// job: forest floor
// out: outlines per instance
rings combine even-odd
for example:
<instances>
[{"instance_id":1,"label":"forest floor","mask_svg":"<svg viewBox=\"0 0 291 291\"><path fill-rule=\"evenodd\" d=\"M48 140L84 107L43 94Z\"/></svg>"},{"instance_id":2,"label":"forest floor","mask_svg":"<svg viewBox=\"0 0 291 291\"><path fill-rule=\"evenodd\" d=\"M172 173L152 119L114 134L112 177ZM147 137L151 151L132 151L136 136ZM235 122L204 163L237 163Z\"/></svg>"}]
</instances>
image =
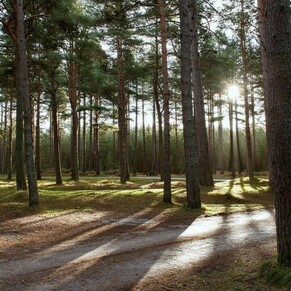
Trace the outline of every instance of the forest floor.
<instances>
[{"instance_id":1,"label":"forest floor","mask_svg":"<svg viewBox=\"0 0 291 291\"><path fill-rule=\"evenodd\" d=\"M281 290L276 286L271 286L262 279L259 272L262 261L270 258L276 253L275 238L274 213L272 208L260 210L218 215L207 217L194 217L186 213L173 213L156 209L142 210L133 214L124 212L120 215L113 211L65 211L56 214L33 214L24 216L4 215L0 216L0 291L37 290L155 290Z\"/></svg>"}]
</instances>

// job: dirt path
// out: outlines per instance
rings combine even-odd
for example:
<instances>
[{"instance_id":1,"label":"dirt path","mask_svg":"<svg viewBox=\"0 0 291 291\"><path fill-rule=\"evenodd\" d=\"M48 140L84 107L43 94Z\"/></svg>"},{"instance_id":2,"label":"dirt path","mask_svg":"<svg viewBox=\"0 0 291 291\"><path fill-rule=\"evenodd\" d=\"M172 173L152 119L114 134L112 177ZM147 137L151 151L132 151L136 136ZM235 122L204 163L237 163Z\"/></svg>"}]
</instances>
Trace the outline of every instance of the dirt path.
<instances>
[{"instance_id":1,"label":"dirt path","mask_svg":"<svg viewBox=\"0 0 291 291\"><path fill-rule=\"evenodd\" d=\"M102 214L74 213L52 218L46 218L38 216L4 221L1 223L0 284L0 290L150 290L142 288L149 282L157 281L161 278L170 278L173 274L202 263L220 255L232 252L239 248L247 250L248 246L259 246L265 242L274 241L275 234L274 215L273 210L262 210L224 216L204 217L191 221L186 220L168 221L166 216L162 214L148 218L144 217L112 218L108 215Z\"/></svg>"}]
</instances>

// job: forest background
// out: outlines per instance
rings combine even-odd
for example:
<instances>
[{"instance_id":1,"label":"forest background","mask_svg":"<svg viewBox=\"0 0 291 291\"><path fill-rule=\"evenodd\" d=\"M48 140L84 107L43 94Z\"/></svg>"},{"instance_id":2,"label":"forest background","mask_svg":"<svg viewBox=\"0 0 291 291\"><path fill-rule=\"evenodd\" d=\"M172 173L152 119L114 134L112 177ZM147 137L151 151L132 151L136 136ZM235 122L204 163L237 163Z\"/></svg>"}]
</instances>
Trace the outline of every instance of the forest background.
<instances>
[{"instance_id":1,"label":"forest background","mask_svg":"<svg viewBox=\"0 0 291 291\"><path fill-rule=\"evenodd\" d=\"M115 1L89 1L51 1L47 4L40 1L25 1L24 12L28 55L30 96L33 107L33 130L37 178L41 178L43 172L55 172L55 155L59 155L62 173L72 173L72 178L78 181L79 171L83 174L119 174L118 115L118 95L121 89L125 96L128 143L128 167L130 173L156 174L161 173L163 114L161 47L159 28L159 14L155 5L149 2ZM256 10L252 1L225 1L218 7L216 1L200 1L199 6L199 48L210 159L213 173L228 171L242 173L247 167L248 154L252 157L254 171L267 171L267 164L261 65ZM13 33L13 10L5 0L1 2L1 16L2 21L0 87L1 101L0 114L1 140L0 173L12 177L18 157L15 149L16 137L16 96ZM170 98L171 172L177 174L184 174L184 158L179 55L180 48L178 7L176 3L170 1L165 3L167 26L168 69ZM248 151L246 141L246 120L251 130L252 154ZM124 88L120 88L119 75L122 74ZM117 43L120 36L123 40L122 49ZM119 65L121 51L123 64ZM237 91L228 88L236 85ZM56 148L55 139L61 148Z\"/></svg>"}]
</instances>

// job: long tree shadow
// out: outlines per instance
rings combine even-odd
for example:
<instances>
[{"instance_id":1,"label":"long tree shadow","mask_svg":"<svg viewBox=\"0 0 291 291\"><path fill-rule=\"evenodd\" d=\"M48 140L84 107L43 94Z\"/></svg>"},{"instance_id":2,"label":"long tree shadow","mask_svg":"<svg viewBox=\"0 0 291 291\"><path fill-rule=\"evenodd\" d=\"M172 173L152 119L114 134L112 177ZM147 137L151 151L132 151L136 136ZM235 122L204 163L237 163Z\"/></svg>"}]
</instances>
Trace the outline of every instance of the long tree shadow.
<instances>
[{"instance_id":1,"label":"long tree shadow","mask_svg":"<svg viewBox=\"0 0 291 291\"><path fill-rule=\"evenodd\" d=\"M129 217L118 217L115 219L109 216L93 221L86 227L76 231L73 234L62 236L51 243L40 246L35 250L32 249L29 255L22 260L17 260L13 262L8 262L2 263L2 270L1 275L3 280L7 279L12 273L20 278L26 277L26 273L35 272L39 274L38 279L42 281L48 278L57 276L66 271L76 264L84 261L91 266L86 268L86 272L101 261L106 257L113 257L120 254L131 252L135 249L142 248L151 247L151 239L145 235L150 231L158 238L158 244L164 244L174 240L189 226L187 225L180 227L161 238L159 231L159 225L163 223L167 225L168 216L163 215L163 209L151 209L148 211L141 211L133 214ZM63 289L70 285L71 279L58 283L57 289ZM75 275L73 281L82 274L81 270L74 270ZM136 245L131 244L131 238L135 238ZM34 284L26 278L27 284Z\"/></svg>"},{"instance_id":2,"label":"long tree shadow","mask_svg":"<svg viewBox=\"0 0 291 291\"><path fill-rule=\"evenodd\" d=\"M165 214L163 209L149 209L148 211L142 210L133 213L129 216L123 216L111 217L112 212L100 218L90 221L88 225L70 235L63 236L49 244L42 245L41 249L35 250L23 260L1 263L1 273L2 279L8 281L12 274L25 282L25 290L37 290L41 285L43 290L131 290L138 284L147 278L166 272L170 272L172 268L181 268L185 264L206 260L216 255L218 249L225 251L232 250L236 242L240 242L247 237L244 233L236 234L235 229L241 224L237 221L241 216L222 215L213 218L210 227L208 218L182 220L184 222L177 224L173 224L172 217ZM231 202L225 205L225 212L228 212ZM253 232L258 227L252 222ZM34 273L34 277L26 275L30 273ZM169 266L168 260L172 262ZM34 281L37 276L37 282Z\"/></svg>"}]
</instances>

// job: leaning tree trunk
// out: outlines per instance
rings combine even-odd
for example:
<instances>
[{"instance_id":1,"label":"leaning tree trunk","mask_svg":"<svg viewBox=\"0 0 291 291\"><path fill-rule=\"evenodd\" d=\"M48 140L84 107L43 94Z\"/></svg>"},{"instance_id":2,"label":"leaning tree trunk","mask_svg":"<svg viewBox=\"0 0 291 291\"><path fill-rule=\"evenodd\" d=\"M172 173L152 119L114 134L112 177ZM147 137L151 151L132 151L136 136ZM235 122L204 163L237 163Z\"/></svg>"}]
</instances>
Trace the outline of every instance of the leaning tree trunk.
<instances>
[{"instance_id":1,"label":"leaning tree trunk","mask_svg":"<svg viewBox=\"0 0 291 291\"><path fill-rule=\"evenodd\" d=\"M198 149L198 156L199 172L200 184L204 186L213 186L214 184L212 175L210 159L206 125L205 120L205 114L203 94L202 81L201 71L199 59L198 44L197 17L198 19L197 4L197 0L191 0L191 7L192 11L191 20L191 32L192 42L191 51L192 61L191 59L192 67L192 73L194 93L194 109L196 129L196 134Z\"/></svg>"},{"instance_id":2,"label":"leaning tree trunk","mask_svg":"<svg viewBox=\"0 0 291 291\"><path fill-rule=\"evenodd\" d=\"M164 146L163 151L163 170L164 188L163 201L166 203L171 203L171 173L170 150L170 123L169 118L170 120L169 104L170 96L168 84L168 76L167 53L167 46L166 23L164 7L164 4L162 0L157 0L160 17L160 29L161 35L162 57L162 62L163 84L163 98L164 120L164 138L163 142Z\"/></svg>"},{"instance_id":3,"label":"leaning tree trunk","mask_svg":"<svg viewBox=\"0 0 291 291\"><path fill-rule=\"evenodd\" d=\"M180 21L181 33L181 78L182 100L183 123L184 145L185 167L186 178L187 206L190 208L201 208L199 176L197 157L197 151L195 139L195 127L193 115L192 89L191 82L191 26L189 22L191 13L194 7L192 7L193 3L189 5L187 0L179 0Z\"/></svg>"},{"instance_id":4,"label":"leaning tree trunk","mask_svg":"<svg viewBox=\"0 0 291 291\"><path fill-rule=\"evenodd\" d=\"M291 161L291 68L291 36L290 25L291 19L290 0L279 0L275 1L269 0L265 0L266 6L265 12L266 26L263 35L266 52L267 64L263 62L264 70L267 70L267 80L263 81L268 82L266 96L267 109L266 113L267 117L268 139L270 162L271 167L270 172L272 187L275 197L275 201L277 236L277 241L278 259L279 263L291 267L291 173L290 169Z\"/></svg>"},{"instance_id":5,"label":"leaning tree trunk","mask_svg":"<svg viewBox=\"0 0 291 291\"><path fill-rule=\"evenodd\" d=\"M23 110L24 132L25 150L26 166L28 182L29 198L29 206L35 206L39 204L39 200L37 184L37 180L35 171L34 154L33 142L32 129L32 111L30 101L30 97L28 79L28 68L27 59L26 42L24 26L23 4L23 0L17 0L16 3L17 27L17 31L18 51L19 57L18 80L19 92L23 101Z\"/></svg>"}]
</instances>

